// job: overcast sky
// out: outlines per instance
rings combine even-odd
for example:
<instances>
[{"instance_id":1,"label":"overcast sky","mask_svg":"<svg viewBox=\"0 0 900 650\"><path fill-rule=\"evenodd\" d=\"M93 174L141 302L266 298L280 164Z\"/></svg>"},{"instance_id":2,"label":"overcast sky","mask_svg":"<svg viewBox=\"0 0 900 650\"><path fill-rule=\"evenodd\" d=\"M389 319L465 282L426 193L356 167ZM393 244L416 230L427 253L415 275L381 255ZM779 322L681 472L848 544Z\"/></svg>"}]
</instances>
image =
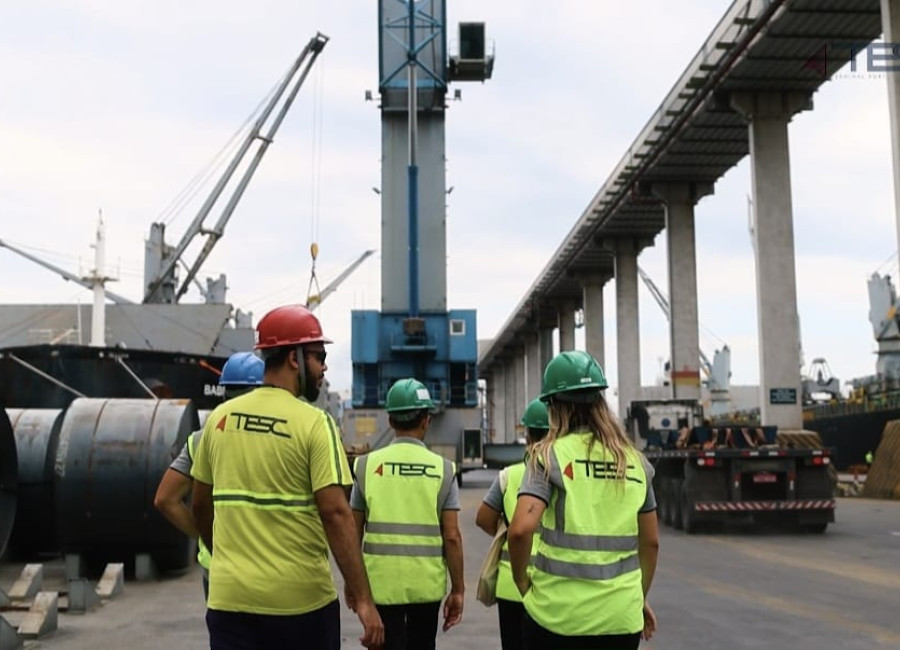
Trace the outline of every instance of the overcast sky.
<instances>
[{"instance_id":1,"label":"overcast sky","mask_svg":"<svg viewBox=\"0 0 900 650\"><path fill-rule=\"evenodd\" d=\"M305 301L310 272L309 244L314 237L321 249L317 270L322 287L367 248L380 249L380 201L371 188L380 184L380 128L377 102L364 102L364 91L378 89L376 0L336 2L233 1L34 0L5 6L0 24L0 238L36 248L51 261L74 272L88 270L98 208L106 215L110 264L121 276L111 290L140 300L144 240L151 224L229 139L317 30L331 38L202 274L228 273L231 303L259 317L276 304ZM449 306L478 309L479 338L493 337L730 4L721 0L636 0L629 2L450 0L451 45L459 20L483 20L497 52L493 79L484 84L459 84L463 101L452 102L447 117L449 260ZM791 124L791 160L800 320L805 361L824 356L841 381L875 372L874 339L868 319L867 276L878 270L896 273L896 234L885 79L843 74L815 94L815 111L798 115ZM696 208L700 344L709 357L725 341L732 348L733 384L759 382L754 262L746 223L750 176L746 160L726 175ZM379 255L371 258L318 310L326 332L336 340L328 360L333 388L350 388L350 309L380 307ZM90 293L0 248L0 303L90 302ZM668 326L661 311L641 286L642 383L653 384L668 353ZM664 233L639 258L640 265L667 291ZM614 281L606 284L606 350L611 384L616 384ZM181 238L203 194L169 225L170 243Z\"/></svg>"}]
</instances>

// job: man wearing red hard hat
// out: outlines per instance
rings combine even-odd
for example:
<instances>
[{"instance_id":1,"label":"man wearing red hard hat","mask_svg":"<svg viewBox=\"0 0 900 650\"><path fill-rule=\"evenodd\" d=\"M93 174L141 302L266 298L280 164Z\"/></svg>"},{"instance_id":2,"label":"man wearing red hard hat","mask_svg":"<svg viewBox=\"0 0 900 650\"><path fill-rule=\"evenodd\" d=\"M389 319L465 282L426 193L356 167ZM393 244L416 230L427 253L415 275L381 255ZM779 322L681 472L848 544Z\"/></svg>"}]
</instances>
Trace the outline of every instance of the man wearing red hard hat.
<instances>
[{"instance_id":1,"label":"man wearing red hard hat","mask_svg":"<svg viewBox=\"0 0 900 650\"><path fill-rule=\"evenodd\" d=\"M326 352L324 346L333 342L323 335L321 324L315 315L302 305L287 305L274 309L266 314L257 325L257 342L255 347L266 362L266 369L276 370L285 388L312 403L316 401L324 380Z\"/></svg>"},{"instance_id":2,"label":"man wearing red hard hat","mask_svg":"<svg viewBox=\"0 0 900 650\"><path fill-rule=\"evenodd\" d=\"M269 311L258 323L256 348L266 362L262 387L225 403L209 414L193 466L194 488L192 509L203 541L212 552L207 620L211 650L242 647L316 648L339 650L341 641L338 599L328 557L329 547L357 604L356 612L365 630L360 640L367 648L383 645L384 629L372 598L345 490L353 482L337 426L328 414L313 405L324 380L327 339L317 318L303 305L286 305Z\"/></svg>"}]
</instances>

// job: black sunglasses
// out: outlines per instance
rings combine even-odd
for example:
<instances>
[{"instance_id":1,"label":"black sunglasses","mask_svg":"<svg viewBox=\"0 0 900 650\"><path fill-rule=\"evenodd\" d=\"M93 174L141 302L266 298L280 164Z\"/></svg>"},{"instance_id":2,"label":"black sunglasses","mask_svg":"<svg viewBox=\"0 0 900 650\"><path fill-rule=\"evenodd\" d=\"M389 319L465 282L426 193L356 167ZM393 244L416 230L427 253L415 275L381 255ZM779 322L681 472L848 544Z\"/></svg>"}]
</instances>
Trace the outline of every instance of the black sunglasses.
<instances>
[{"instance_id":1,"label":"black sunglasses","mask_svg":"<svg viewBox=\"0 0 900 650\"><path fill-rule=\"evenodd\" d=\"M320 364L324 364L327 356L327 351L323 350L318 351L306 351L304 355L312 356L317 359Z\"/></svg>"}]
</instances>

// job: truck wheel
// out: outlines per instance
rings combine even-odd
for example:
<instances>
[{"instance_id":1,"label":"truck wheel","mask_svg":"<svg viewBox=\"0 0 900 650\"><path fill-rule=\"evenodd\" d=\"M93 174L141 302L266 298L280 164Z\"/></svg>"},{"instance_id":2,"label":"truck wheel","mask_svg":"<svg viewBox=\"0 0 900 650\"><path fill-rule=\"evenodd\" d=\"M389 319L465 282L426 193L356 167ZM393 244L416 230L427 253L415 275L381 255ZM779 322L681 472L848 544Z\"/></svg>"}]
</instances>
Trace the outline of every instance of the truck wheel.
<instances>
[{"instance_id":1,"label":"truck wheel","mask_svg":"<svg viewBox=\"0 0 900 650\"><path fill-rule=\"evenodd\" d=\"M674 529L678 530L682 529L682 504L683 480L679 479L673 479L671 483L672 489L670 493L670 510L671 524Z\"/></svg>"},{"instance_id":2,"label":"truck wheel","mask_svg":"<svg viewBox=\"0 0 900 650\"><path fill-rule=\"evenodd\" d=\"M696 517L694 513L694 503L688 496L686 491L682 488L681 492L682 494L680 511L681 509L681 528L688 534L692 534L697 532L697 526Z\"/></svg>"},{"instance_id":3,"label":"truck wheel","mask_svg":"<svg viewBox=\"0 0 900 650\"><path fill-rule=\"evenodd\" d=\"M826 531L828 524L827 522L818 522L820 523L808 524L805 527L807 531L812 534L822 534Z\"/></svg>"}]
</instances>

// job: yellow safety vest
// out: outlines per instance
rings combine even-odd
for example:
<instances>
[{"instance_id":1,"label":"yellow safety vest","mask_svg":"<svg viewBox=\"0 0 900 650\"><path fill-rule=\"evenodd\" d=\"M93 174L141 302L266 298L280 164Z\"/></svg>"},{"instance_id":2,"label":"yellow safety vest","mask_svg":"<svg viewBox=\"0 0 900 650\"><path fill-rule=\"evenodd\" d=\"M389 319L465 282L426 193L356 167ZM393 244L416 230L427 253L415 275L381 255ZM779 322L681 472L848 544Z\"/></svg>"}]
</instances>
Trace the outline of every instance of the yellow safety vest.
<instances>
[{"instance_id":1,"label":"yellow safety vest","mask_svg":"<svg viewBox=\"0 0 900 650\"><path fill-rule=\"evenodd\" d=\"M447 578L440 522L442 506L450 492L455 473L455 464L411 440L407 442L400 438L389 446L356 459L354 469L357 485L366 503L366 524L363 540L363 556L375 603L381 605L408 604L440 601L447 592Z\"/></svg>"},{"instance_id":2,"label":"yellow safety vest","mask_svg":"<svg viewBox=\"0 0 900 650\"><path fill-rule=\"evenodd\" d=\"M507 541L502 547L500 561L498 567L498 574L496 590L496 597L507 601L522 602L522 597L513 579ZM524 477L526 465L522 462L507 467L504 471L506 475L506 484L503 494L503 513L507 522L512 522L516 507L518 492ZM536 532L533 538L532 545L533 553L537 548L537 540L540 533ZM531 574L531 565L527 570Z\"/></svg>"},{"instance_id":3,"label":"yellow safety vest","mask_svg":"<svg viewBox=\"0 0 900 650\"><path fill-rule=\"evenodd\" d=\"M549 479L553 488L551 498L542 518L542 529L532 576L532 587L524 596L524 606L531 617L544 628L563 636L589 636L636 633L643 628L643 592L638 552L638 512L645 502L648 486L643 465L637 452L628 449L625 480L615 480L615 458L597 442L587 452L592 433L573 433L560 438L553 444L550 455Z\"/></svg>"},{"instance_id":4,"label":"yellow safety vest","mask_svg":"<svg viewBox=\"0 0 900 650\"><path fill-rule=\"evenodd\" d=\"M210 566L211 554L201 539L198 538L198 546L197 561L202 567L208 571ZM188 454L191 461L193 464L194 455L198 438L203 434L201 429L190 434L188 438Z\"/></svg>"}]
</instances>

